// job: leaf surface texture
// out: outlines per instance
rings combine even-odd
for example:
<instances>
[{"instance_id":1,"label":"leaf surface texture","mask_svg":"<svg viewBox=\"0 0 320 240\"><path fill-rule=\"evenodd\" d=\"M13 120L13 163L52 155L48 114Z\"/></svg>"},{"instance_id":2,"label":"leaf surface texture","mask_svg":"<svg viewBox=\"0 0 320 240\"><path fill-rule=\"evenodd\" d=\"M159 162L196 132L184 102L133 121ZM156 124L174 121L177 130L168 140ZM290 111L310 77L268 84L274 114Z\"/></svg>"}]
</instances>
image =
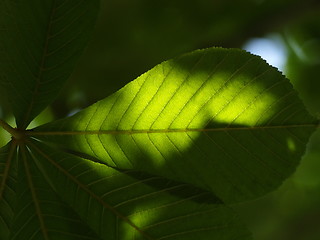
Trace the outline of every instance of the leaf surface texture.
<instances>
[{"instance_id":1,"label":"leaf surface texture","mask_svg":"<svg viewBox=\"0 0 320 240\"><path fill-rule=\"evenodd\" d=\"M6 0L0 2L0 85L11 102L13 111L19 128L25 129L33 118L37 116L57 95L64 83L71 73L77 60L86 44L93 27L97 13L99 2L98 0L50 0L12 1Z\"/></svg>"},{"instance_id":2,"label":"leaf surface texture","mask_svg":"<svg viewBox=\"0 0 320 240\"><path fill-rule=\"evenodd\" d=\"M119 169L131 169L162 176L174 180L187 183L211 192L227 203L239 202L260 196L276 188L294 171L304 151L310 135L315 129L318 123L307 111L289 81L275 69L259 57L240 50L213 48L197 51L163 63L136 79L114 94L71 117L47 124L29 132L29 135L54 144L70 151L95 158L109 166Z\"/></svg>"},{"instance_id":3,"label":"leaf surface texture","mask_svg":"<svg viewBox=\"0 0 320 240\"><path fill-rule=\"evenodd\" d=\"M67 154L31 140L26 148L21 147L19 153L21 162L15 172L13 167L11 177L17 175L15 195L9 196L8 188L5 198L0 199L1 204L14 204L9 213L6 208L0 208L1 219L0 226L7 231L1 231L2 239L42 239L46 240L61 239L106 239L119 239L123 240L142 239L212 239L212 237L220 239L250 239L250 234L232 210L222 204L218 198L210 193L184 183L180 183L157 176L150 175L136 171L118 171L107 166ZM16 157L6 147L0 156L1 161L9 156Z\"/></svg>"},{"instance_id":4,"label":"leaf surface texture","mask_svg":"<svg viewBox=\"0 0 320 240\"><path fill-rule=\"evenodd\" d=\"M308 139L319 123L307 111L288 80L260 58L240 50L213 48L196 51L162 63L141 76L110 96L70 117L46 124L31 130L24 131L30 122L52 101L71 72L88 39L98 7L98 1L52 0L27 2L23 1L1 1L0 6L0 54L0 85L11 101L19 132L2 122L9 132L17 133L7 145L0 149L0 240L11 240L192 240L196 239L245 240L251 239L250 233L232 209L232 204L256 198L275 189L294 171L305 150Z\"/></svg>"}]
</instances>

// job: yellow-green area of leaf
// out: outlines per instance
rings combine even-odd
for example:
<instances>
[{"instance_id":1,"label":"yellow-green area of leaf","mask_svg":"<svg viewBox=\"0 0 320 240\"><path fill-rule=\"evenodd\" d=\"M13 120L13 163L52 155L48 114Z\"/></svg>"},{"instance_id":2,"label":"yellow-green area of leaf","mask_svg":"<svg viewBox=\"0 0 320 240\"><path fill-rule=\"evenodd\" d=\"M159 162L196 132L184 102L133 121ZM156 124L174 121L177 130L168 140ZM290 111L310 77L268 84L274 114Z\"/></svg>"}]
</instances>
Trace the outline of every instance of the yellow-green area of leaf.
<instances>
[{"instance_id":1,"label":"yellow-green area of leaf","mask_svg":"<svg viewBox=\"0 0 320 240\"><path fill-rule=\"evenodd\" d=\"M273 190L281 184L283 180L292 174L305 150L309 137L319 124L317 120L308 113L289 81L283 75L260 58L241 50L214 48L196 51L158 65L106 99L102 100L71 117L46 124L28 132L28 136L51 144L58 149L63 149L73 154L103 163L115 169L135 170L188 184L213 193L225 203L233 203L255 198Z\"/></svg>"},{"instance_id":2,"label":"yellow-green area of leaf","mask_svg":"<svg viewBox=\"0 0 320 240\"><path fill-rule=\"evenodd\" d=\"M310 116L288 80L262 59L241 50L211 48L194 52L160 64L106 99L102 100L73 116L43 125L31 130L15 129L0 119L0 126L12 135L12 140L0 150L0 238L5 240L14 239L68 240L73 239L169 240L196 239L246 240L252 237L236 214L229 208L234 203L255 198L273 190L294 171L304 153L307 142L311 134L319 125L319 121Z\"/></svg>"}]
</instances>

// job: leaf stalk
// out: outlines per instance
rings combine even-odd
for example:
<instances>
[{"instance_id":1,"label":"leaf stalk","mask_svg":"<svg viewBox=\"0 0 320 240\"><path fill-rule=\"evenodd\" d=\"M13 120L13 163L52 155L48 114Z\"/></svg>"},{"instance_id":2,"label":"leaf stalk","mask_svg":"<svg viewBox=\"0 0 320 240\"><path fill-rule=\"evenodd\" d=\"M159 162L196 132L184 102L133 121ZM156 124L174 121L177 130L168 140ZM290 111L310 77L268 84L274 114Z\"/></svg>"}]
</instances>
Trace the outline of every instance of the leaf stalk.
<instances>
[{"instance_id":1,"label":"leaf stalk","mask_svg":"<svg viewBox=\"0 0 320 240\"><path fill-rule=\"evenodd\" d=\"M15 139L20 140L24 138L25 136L24 132L16 128L11 127L10 125L1 119L0 120L0 126L6 131Z\"/></svg>"}]
</instances>

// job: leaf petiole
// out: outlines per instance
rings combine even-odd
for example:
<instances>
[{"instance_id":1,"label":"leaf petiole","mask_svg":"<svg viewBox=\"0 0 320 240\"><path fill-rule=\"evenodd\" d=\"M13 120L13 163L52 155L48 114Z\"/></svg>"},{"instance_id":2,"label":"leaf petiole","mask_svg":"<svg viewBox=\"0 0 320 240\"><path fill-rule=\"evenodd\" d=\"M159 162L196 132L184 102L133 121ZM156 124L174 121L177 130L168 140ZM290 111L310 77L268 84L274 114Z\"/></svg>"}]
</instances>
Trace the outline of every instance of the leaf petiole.
<instances>
[{"instance_id":1,"label":"leaf petiole","mask_svg":"<svg viewBox=\"0 0 320 240\"><path fill-rule=\"evenodd\" d=\"M7 123L1 119L0 120L0 126L6 131L15 139L19 140L24 138L25 136L24 132L18 129L12 127Z\"/></svg>"}]
</instances>

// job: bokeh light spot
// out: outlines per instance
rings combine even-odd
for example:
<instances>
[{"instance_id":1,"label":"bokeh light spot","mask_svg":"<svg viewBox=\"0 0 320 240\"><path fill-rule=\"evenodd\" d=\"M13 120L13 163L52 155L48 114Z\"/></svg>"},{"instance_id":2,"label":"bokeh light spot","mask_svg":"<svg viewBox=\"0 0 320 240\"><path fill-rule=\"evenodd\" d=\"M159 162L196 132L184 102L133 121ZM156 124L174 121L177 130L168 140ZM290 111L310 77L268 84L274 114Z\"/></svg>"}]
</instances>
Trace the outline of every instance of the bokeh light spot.
<instances>
[{"instance_id":1,"label":"bokeh light spot","mask_svg":"<svg viewBox=\"0 0 320 240\"><path fill-rule=\"evenodd\" d=\"M261 56L264 59L271 65L279 69L279 70L283 72L284 70L287 59L287 53L285 45L280 37L276 35L270 35L269 37L263 38L255 38L251 39L246 43L245 44L243 48L249 52L253 54Z\"/></svg>"}]
</instances>

